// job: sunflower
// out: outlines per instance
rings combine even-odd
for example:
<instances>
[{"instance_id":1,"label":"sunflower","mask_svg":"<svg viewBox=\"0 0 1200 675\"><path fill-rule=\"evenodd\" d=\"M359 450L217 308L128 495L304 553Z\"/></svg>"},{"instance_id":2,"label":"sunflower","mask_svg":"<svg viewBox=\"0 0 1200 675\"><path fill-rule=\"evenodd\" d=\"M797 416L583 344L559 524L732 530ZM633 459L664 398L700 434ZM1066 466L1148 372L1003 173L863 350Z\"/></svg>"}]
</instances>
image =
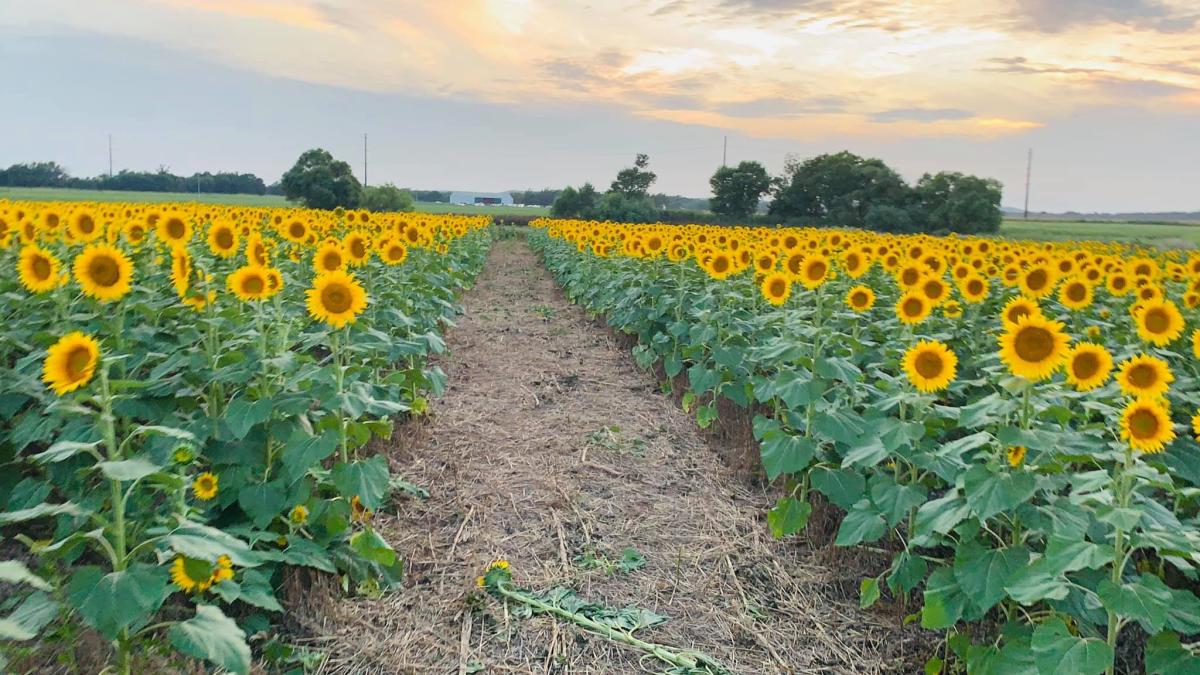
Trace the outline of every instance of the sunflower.
<instances>
[{"instance_id":1,"label":"sunflower","mask_svg":"<svg viewBox=\"0 0 1200 675\"><path fill-rule=\"evenodd\" d=\"M309 511L307 507L303 505L296 505L289 513L288 519L291 524L297 526L302 526L308 521Z\"/></svg>"},{"instance_id":2,"label":"sunflower","mask_svg":"<svg viewBox=\"0 0 1200 675\"><path fill-rule=\"evenodd\" d=\"M779 272L772 272L765 277L761 283L760 290L764 298L773 305L778 306L785 304L791 293L791 284L789 278L786 274Z\"/></svg>"},{"instance_id":3,"label":"sunflower","mask_svg":"<svg viewBox=\"0 0 1200 675\"><path fill-rule=\"evenodd\" d=\"M356 317L366 308L368 301L365 290L351 275L341 271L334 271L319 276L314 280L312 288L307 291L307 302L309 313L314 319L322 321L334 328L340 328L355 321Z\"/></svg>"},{"instance_id":4,"label":"sunflower","mask_svg":"<svg viewBox=\"0 0 1200 675\"><path fill-rule=\"evenodd\" d=\"M1174 303L1168 300L1152 300L1143 305L1141 312L1135 318L1136 329L1140 338L1157 346L1164 346L1175 340L1182 334L1184 327L1183 317Z\"/></svg>"},{"instance_id":5,"label":"sunflower","mask_svg":"<svg viewBox=\"0 0 1200 675\"><path fill-rule=\"evenodd\" d=\"M74 241L85 243L94 241L101 236L104 232L103 228L97 223L95 215L90 210L80 210L73 213L68 222L68 232Z\"/></svg>"},{"instance_id":6,"label":"sunflower","mask_svg":"<svg viewBox=\"0 0 1200 675\"><path fill-rule=\"evenodd\" d=\"M734 265L731 256L724 251L713 254L707 262L705 269L709 276L717 280L723 280L733 273L734 269Z\"/></svg>"},{"instance_id":7,"label":"sunflower","mask_svg":"<svg viewBox=\"0 0 1200 675\"><path fill-rule=\"evenodd\" d=\"M845 299L846 304L855 312L861 313L867 311L873 307L875 300L875 295L871 288L864 285L856 285L847 292Z\"/></svg>"},{"instance_id":8,"label":"sunflower","mask_svg":"<svg viewBox=\"0 0 1200 675\"><path fill-rule=\"evenodd\" d=\"M931 303L935 306L939 305L948 295L949 289L947 285L941 277L933 275L927 275L919 285L921 291Z\"/></svg>"},{"instance_id":9,"label":"sunflower","mask_svg":"<svg viewBox=\"0 0 1200 675\"><path fill-rule=\"evenodd\" d=\"M267 272L266 268L255 265L247 265L236 270L227 276L227 288L242 301L252 301L266 299L271 293Z\"/></svg>"},{"instance_id":10,"label":"sunflower","mask_svg":"<svg viewBox=\"0 0 1200 675\"><path fill-rule=\"evenodd\" d=\"M284 238L293 243L300 244L304 242L309 234L310 228L304 221L296 219L291 221L284 227L280 231Z\"/></svg>"},{"instance_id":11,"label":"sunflower","mask_svg":"<svg viewBox=\"0 0 1200 675\"><path fill-rule=\"evenodd\" d=\"M108 302L120 299L130 291L133 273L133 265L129 258L120 250L107 244L92 244L76 257L73 264L74 275L85 294L102 302Z\"/></svg>"},{"instance_id":12,"label":"sunflower","mask_svg":"<svg viewBox=\"0 0 1200 675\"><path fill-rule=\"evenodd\" d=\"M1092 343L1079 343L1069 350L1066 357L1066 373L1067 381L1079 391L1088 391L1099 387L1108 379L1113 363L1111 355L1104 346Z\"/></svg>"},{"instance_id":13,"label":"sunflower","mask_svg":"<svg viewBox=\"0 0 1200 675\"><path fill-rule=\"evenodd\" d=\"M1027 454L1027 448L1024 446L1011 446L1007 448L1006 453L1007 461L1011 467L1016 468L1022 465Z\"/></svg>"},{"instance_id":14,"label":"sunflower","mask_svg":"<svg viewBox=\"0 0 1200 675\"><path fill-rule=\"evenodd\" d=\"M932 306L923 293L911 290L902 295L898 300L895 306L896 315L904 324L918 324L925 320L932 311Z\"/></svg>"},{"instance_id":15,"label":"sunflower","mask_svg":"<svg viewBox=\"0 0 1200 675\"><path fill-rule=\"evenodd\" d=\"M369 261L371 249L368 239L362 234L358 232L352 232L344 237L342 241L342 247L348 259L349 264L356 267L363 266Z\"/></svg>"},{"instance_id":16,"label":"sunflower","mask_svg":"<svg viewBox=\"0 0 1200 675\"><path fill-rule=\"evenodd\" d=\"M1167 363L1159 358L1143 354L1126 360L1119 367L1116 378L1124 395L1139 397L1144 396L1160 396L1167 391L1174 378Z\"/></svg>"},{"instance_id":17,"label":"sunflower","mask_svg":"<svg viewBox=\"0 0 1200 675\"><path fill-rule=\"evenodd\" d=\"M963 313L963 309L960 303L955 300L949 300L942 304L942 312L945 317L955 319L962 317Z\"/></svg>"},{"instance_id":18,"label":"sunflower","mask_svg":"<svg viewBox=\"0 0 1200 675\"><path fill-rule=\"evenodd\" d=\"M800 283L810 290L822 285L829 275L829 258L823 256L818 253L804 259L804 264L800 266Z\"/></svg>"},{"instance_id":19,"label":"sunflower","mask_svg":"<svg viewBox=\"0 0 1200 675\"><path fill-rule=\"evenodd\" d=\"M159 239L173 247L185 244L190 240L193 232L191 222L184 214L176 212L162 215L155 222L156 231Z\"/></svg>"},{"instance_id":20,"label":"sunflower","mask_svg":"<svg viewBox=\"0 0 1200 675\"><path fill-rule=\"evenodd\" d=\"M1200 329L1194 329L1191 337L1192 347L1192 351L1193 355L1196 359L1200 359Z\"/></svg>"},{"instance_id":21,"label":"sunflower","mask_svg":"<svg viewBox=\"0 0 1200 675\"><path fill-rule=\"evenodd\" d=\"M172 564L170 574L173 583L185 592L202 592L214 585L233 578L232 561L227 555L220 555L214 563L179 555L177 555Z\"/></svg>"},{"instance_id":22,"label":"sunflower","mask_svg":"<svg viewBox=\"0 0 1200 675\"><path fill-rule=\"evenodd\" d=\"M380 257L387 265L396 265L401 264L406 260L408 253L407 247L401 242L394 240L388 240L380 244L379 251ZM669 251L668 258L675 259Z\"/></svg>"},{"instance_id":23,"label":"sunflower","mask_svg":"<svg viewBox=\"0 0 1200 675\"><path fill-rule=\"evenodd\" d=\"M43 364L43 381L60 396L85 386L92 379L100 357L99 344L95 339L80 332L73 332L65 335L49 348Z\"/></svg>"},{"instance_id":24,"label":"sunflower","mask_svg":"<svg viewBox=\"0 0 1200 675\"><path fill-rule=\"evenodd\" d=\"M1022 317L1041 317L1042 313L1037 303L1031 299L1021 296L1016 296L1009 300L1001 311L1002 320L1006 324L1011 324L1015 325Z\"/></svg>"},{"instance_id":25,"label":"sunflower","mask_svg":"<svg viewBox=\"0 0 1200 675\"><path fill-rule=\"evenodd\" d=\"M1063 330L1063 324L1038 316L1029 315L1021 317L1016 324L1007 324L1005 332L1000 336L1000 357L1014 375L1033 381L1045 380L1062 364L1068 348L1069 338Z\"/></svg>"},{"instance_id":26,"label":"sunflower","mask_svg":"<svg viewBox=\"0 0 1200 675\"><path fill-rule=\"evenodd\" d=\"M1061 304L1071 310L1080 310L1089 306L1093 300L1093 294L1092 287L1080 278L1072 278L1060 287L1058 296Z\"/></svg>"},{"instance_id":27,"label":"sunflower","mask_svg":"<svg viewBox=\"0 0 1200 675\"><path fill-rule=\"evenodd\" d=\"M1106 288L1111 295L1116 296L1123 296L1127 294L1132 290L1133 286L1128 276L1122 273L1111 273L1106 280Z\"/></svg>"},{"instance_id":28,"label":"sunflower","mask_svg":"<svg viewBox=\"0 0 1200 675\"><path fill-rule=\"evenodd\" d=\"M960 283L960 291L964 301L971 304L983 302L987 298L989 291L989 284L986 278L976 274L972 273Z\"/></svg>"},{"instance_id":29,"label":"sunflower","mask_svg":"<svg viewBox=\"0 0 1200 675\"><path fill-rule=\"evenodd\" d=\"M35 244L30 244L23 247L20 252L18 266L18 273L21 284L29 291L35 293L43 293L52 290L59 285L59 277L60 263L50 251Z\"/></svg>"},{"instance_id":30,"label":"sunflower","mask_svg":"<svg viewBox=\"0 0 1200 675\"><path fill-rule=\"evenodd\" d=\"M929 393L945 389L954 380L958 360L954 352L941 342L923 340L906 352L903 361L903 366L909 380L919 391Z\"/></svg>"},{"instance_id":31,"label":"sunflower","mask_svg":"<svg viewBox=\"0 0 1200 675\"><path fill-rule=\"evenodd\" d=\"M1023 294L1036 299L1042 298L1053 292L1055 282L1054 273L1049 267L1038 265L1026 270L1021 276L1018 283Z\"/></svg>"},{"instance_id":32,"label":"sunflower","mask_svg":"<svg viewBox=\"0 0 1200 675\"><path fill-rule=\"evenodd\" d=\"M172 249L172 263L171 276L172 282L177 294L181 298L186 297L190 282L192 270L192 262L191 257L185 248Z\"/></svg>"},{"instance_id":33,"label":"sunflower","mask_svg":"<svg viewBox=\"0 0 1200 675\"><path fill-rule=\"evenodd\" d=\"M1200 411L1198 411L1197 414L1192 417L1191 422L1194 439L1195 437L1197 441L1200 441Z\"/></svg>"},{"instance_id":34,"label":"sunflower","mask_svg":"<svg viewBox=\"0 0 1200 675\"><path fill-rule=\"evenodd\" d=\"M213 499L217 494L219 487L219 477L210 472L203 472L193 480L192 489L196 498L205 501Z\"/></svg>"},{"instance_id":35,"label":"sunflower","mask_svg":"<svg viewBox=\"0 0 1200 675\"><path fill-rule=\"evenodd\" d=\"M209 230L207 239L210 250L216 255L223 258L229 258L236 254L238 250L238 236L233 226L224 223L212 226Z\"/></svg>"},{"instance_id":36,"label":"sunflower","mask_svg":"<svg viewBox=\"0 0 1200 675\"><path fill-rule=\"evenodd\" d=\"M1152 398L1142 397L1134 400L1124 410L1120 424L1120 434L1122 439L1128 442L1132 449L1149 454L1162 452L1164 445L1174 439L1175 435L1169 413L1164 404Z\"/></svg>"}]
</instances>

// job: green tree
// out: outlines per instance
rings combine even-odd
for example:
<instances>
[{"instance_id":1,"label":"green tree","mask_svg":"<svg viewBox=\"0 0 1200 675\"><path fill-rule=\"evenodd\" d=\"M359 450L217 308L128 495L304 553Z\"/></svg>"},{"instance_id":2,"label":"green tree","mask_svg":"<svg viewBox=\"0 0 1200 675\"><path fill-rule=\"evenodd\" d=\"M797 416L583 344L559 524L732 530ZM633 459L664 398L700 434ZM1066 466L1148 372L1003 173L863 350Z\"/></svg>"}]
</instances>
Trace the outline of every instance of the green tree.
<instances>
[{"instance_id":1,"label":"green tree","mask_svg":"<svg viewBox=\"0 0 1200 675\"><path fill-rule=\"evenodd\" d=\"M647 154L639 153L636 157L634 166L621 170L611 185L609 192L618 193L630 199L643 198L647 197L649 188L655 181L657 177L655 173L647 170L649 159Z\"/></svg>"},{"instance_id":2,"label":"green tree","mask_svg":"<svg viewBox=\"0 0 1200 675\"><path fill-rule=\"evenodd\" d=\"M413 196L409 191L401 189L390 183L367 187L363 189L362 207L375 212L410 212L414 210L415 204Z\"/></svg>"},{"instance_id":3,"label":"green tree","mask_svg":"<svg viewBox=\"0 0 1200 675\"><path fill-rule=\"evenodd\" d=\"M994 233L999 231L1002 219L1000 205L1002 194L1002 184L994 179L986 179L955 172L941 172L935 175L926 174L919 180L914 189L917 204L927 221L929 229L971 234Z\"/></svg>"},{"instance_id":4,"label":"green tree","mask_svg":"<svg viewBox=\"0 0 1200 675\"><path fill-rule=\"evenodd\" d=\"M567 218L591 219L596 217L596 210L600 195L590 183L586 183L578 189L569 186L560 192L551 206L551 214L556 217Z\"/></svg>"},{"instance_id":5,"label":"green tree","mask_svg":"<svg viewBox=\"0 0 1200 675\"><path fill-rule=\"evenodd\" d=\"M327 150L317 148L306 151L298 159L294 166L283 175L281 182L284 194L289 200L298 201L310 208L331 209L338 207L357 208L362 201L362 187L355 177L349 164L343 161L335 160Z\"/></svg>"},{"instance_id":6,"label":"green tree","mask_svg":"<svg viewBox=\"0 0 1200 675\"><path fill-rule=\"evenodd\" d=\"M771 215L787 218L806 218L823 225L853 227L865 227L867 213L875 206L884 205L904 208L911 200L911 189L899 174L886 165L882 160L864 158L844 151L834 154L825 154L800 162L794 159L789 159L782 176L773 181L774 198L770 207Z\"/></svg>"},{"instance_id":7,"label":"green tree","mask_svg":"<svg viewBox=\"0 0 1200 675\"><path fill-rule=\"evenodd\" d=\"M735 167L722 166L713 175L709 181L714 195L710 200L710 208L713 213L732 216L748 216L757 210L760 198L769 190L771 183L767 172L763 165L755 161L744 161Z\"/></svg>"}]
</instances>

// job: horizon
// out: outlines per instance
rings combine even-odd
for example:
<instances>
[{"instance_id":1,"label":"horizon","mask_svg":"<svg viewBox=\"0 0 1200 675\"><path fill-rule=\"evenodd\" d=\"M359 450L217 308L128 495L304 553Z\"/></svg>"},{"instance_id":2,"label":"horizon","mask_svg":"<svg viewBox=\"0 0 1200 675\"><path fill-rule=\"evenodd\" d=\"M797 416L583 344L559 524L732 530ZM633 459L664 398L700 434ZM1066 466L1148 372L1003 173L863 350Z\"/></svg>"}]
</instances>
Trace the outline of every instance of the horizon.
<instances>
[{"instance_id":1,"label":"horizon","mask_svg":"<svg viewBox=\"0 0 1200 675\"><path fill-rule=\"evenodd\" d=\"M1007 207L1023 203L1026 153L1034 150L1030 211L1096 213L1199 211L1200 203L1189 188L1200 176L1185 139L1200 136L1200 46L1188 37L1200 14L1182 2L1017 0L977 4L939 0L937 11L884 0L857 3L763 0L662 1L600 6L527 0L476 0L429 7L420 3L121 0L100 7L50 0L0 10L0 69L11 102L0 116L14 132L0 137L0 164L55 160L77 177L108 173L107 134L113 134L114 170L228 171L278 177L309 147L324 147L362 173L362 133L370 134L369 180L421 189L495 191L592 183L602 187L639 152L647 153L659 178L652 191L703 199L729 138L728 164L755 159L777 175L787 154L809 157L843 149L887 162L911 183L925 172L958 171L1001 180ZM627 31L606 30L617 20Z\"/></svg>"}]
</instances>

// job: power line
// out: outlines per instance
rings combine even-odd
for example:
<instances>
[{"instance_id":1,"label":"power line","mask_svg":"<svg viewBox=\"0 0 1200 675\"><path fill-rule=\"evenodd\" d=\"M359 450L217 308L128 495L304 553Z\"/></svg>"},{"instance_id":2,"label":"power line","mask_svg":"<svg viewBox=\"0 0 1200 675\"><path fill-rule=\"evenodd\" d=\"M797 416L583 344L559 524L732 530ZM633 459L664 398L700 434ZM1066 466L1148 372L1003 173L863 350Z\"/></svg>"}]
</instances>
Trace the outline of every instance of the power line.
<instances>
[{"instance_id":1,"label":"power line","mask_svg":"<svg viewBox=\"0 0 1200 675\"><path fill-rule=\"evenodd\" d=\"M1029 147L1027 159L1027 167L1025 191L1024 210L1024 219L1028 221L1029 209L1029 200L1031 177L1032 156L1033 154L1032 148Z\"/></svg>"}]
</instances>

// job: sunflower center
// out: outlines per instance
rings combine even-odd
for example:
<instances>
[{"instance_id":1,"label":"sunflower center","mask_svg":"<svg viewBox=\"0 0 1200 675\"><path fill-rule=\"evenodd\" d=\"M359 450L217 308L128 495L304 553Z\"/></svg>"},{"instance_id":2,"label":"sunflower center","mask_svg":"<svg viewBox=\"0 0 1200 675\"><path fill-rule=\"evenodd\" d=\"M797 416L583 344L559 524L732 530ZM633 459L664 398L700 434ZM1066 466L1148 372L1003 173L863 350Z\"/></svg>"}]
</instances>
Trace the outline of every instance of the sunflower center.
<instances>
[{"instance_id":1,"label":"sunflower center","mask_svg":"<svg viewBox=\"0 0 1200 675\"><path fill-rule=\"evenodd\" d=\"M1048 281L1048 277L1045 271L1041 269L1034 269L1026 277L1026 283L1029 288L1034 291L1038 291L1044 288Z\"/></svg>"},{"instance_id":2,"label":"sunflower center","mask_svg":"<svg viewBox=\"0 0 1200 675\"><path fill-rule=\"evenodd\" d=\"M1073 302L1082 302L1086 297L1086 288L1081 284L1073 284L1067 287L1067 297Z\"/></svg>"},{"instance_id":3,"label":"sunflower center","mask_svg":"<svg viewBox=\"0 0 1200 675\"><path fill-rule=\"evenodd\" d=\"M913 268L906 268L902 274L902 281L905 286L911 286L917 282L919 278L919 271Z\"/></svg>"},{"instance_id":4,"label":"sunflower center","mask_svg":"<svg viewBox=\"0 0 1200 675\"><path fill-rule=\"evenodd\" d=\"M34 274L39 281L44 281L49 279L53 273L53 267L50 262L44 257L39 255L32 259L31 267Z\"/></svg>"},{"instance_id":5,"label":"sunflower center","mask_svg":"<svg viewBox=\"0 0 1200 675\"><path fill-rule=\"evenodd\" d=\"M827 270L826 264L822 261L817 260L813 262L807 269L807 278L811 280L817 280L822 279L825 277Z\"/></svg>"},{"instance_id":6,"label":"sunflower center","mask_svg":"<svg viewBox=\"0 0 1200 675\"><path fill-rule=\"evenodd\" d=\"M224 250L227 250L232 248L234 244L232 231L225 229L221 229L216 235L215 239L218 247Z\"/></svg>"},{"instance_id":7,"label":"sunflower center","mask_svg":"<svg viewBox=\"0 0 1200 675\"><path fill-rule=\"evenodd\" d=\"M858 308L865 307L867 303L867 294L861 291L858 291L852 295L851 301L854 306Z\"/></svg>"},{"instance_id":8,"label":"sunflower center","mask_svg":"<svg viewBox=\"0 0 1200 675\"><path fill-rule=\"evenodd\" d=\"M1170 320L1165 311L1159 308L1155 308L1147 311L1143 317L1143 324L1148 331L1155 334L1162 334L1167 332L1170 327Z\"/></svg>"},{"instance_id":9,"label":"sunflower center","mask_svg":"<svg viewBox=\"0 0 1200 675\"><path fill-rule=\"evenodd\" d=\"M266 286L263 278L257 275L252 275L245 278L242 283L242 288L245 293L251 295L255 295L260 294L264 291Z\"/></svg>"},{"instance_id":10,"label":"sunflower center","mask_svg":"<svg viewBox=\"0 0 1200 675\"><path fill-rule=\"evenodd\" d=\"M1112 287L1119 290L1125 288L1127 282L1124 277L1114 277L1112 280Z\"/></svg>"},{"instance_id":11,"label":"sunflower center","mask_svg":"<svg viewBox=\"0 0 1200 675\"><path fill-rule=\"evenodd\" d=\"M915 317L920 315L924 309L924 304L919 298L908 298L902 306L905 315L909 317Z\"/></svg>"},{"instance_id":12,"label":"sunflower center","mask_svg":"<svg viewBox=\"0 0 1200 675\"><path fill-rule=\"evenodd\" d=\"M91 216L87 215L81 215L77 221L77 228L82 232L86 234L92 233L95 229L95 223Z\"/></svg>"},{"instance_id":13,"label":"sunflower center","mask_svg":"<svg viewBox=\"0 0 1200 675\"><path fill-rule=\"evenodd\" d=\"M1133 366L1128 372L1127 379L1134 386L1140 389L1148 389L1155 385L1158 381L1157 372L1153 366L1144 363Z\"/></svg>"},{"instance_id":14,"label":"sunflower center","mask_svg":"<svg viewBox=\"0 0 1200 675\"><path fill-rule=\"evenodd\" d=\"M175 239L182 239L186 233L186 225L180 218L170 218L166 224L165 230L170 238Z\"/></svg>"},{"instance_id":15,"label":"sunflower center","mask_svg":"<svg viewBox=\"0 0 1200 675\"><path fill-rule=\"evenodd\" d=\"M1129 417L1129 427L1131 435L1138 440L1156 437L1160 427L1160 422L1157 416L1152 411L1144 409L1138 409Z\"/></svg>"},{"instance_id":16,"label":"sunflower center","mask_svg":"<svg viewBox=\"0 0 1200 675\"><path fill-rule=\"evenodd\" d=\"M331 271L340 268L342 263L341 257L339 253L330 251L332 252L327 252L324 258L323 267L327 270Z\"/></svg>"},{"instance_id":17,"label":"sunflower center","mask_svg":"<svg viewBox=\"0 0 1200 675\"><path fill-rule=\"evenodd\" d=\"M300 239L304 237L306 233L306 229L303 223L297 222L292 222L289 227L289 232L292 237L296 239Z\"/></svg>"},{"instance_id":18,"label":"sunflower center","mask_svg":"<svg viewBox=\"0 0 1200 675\"><path fill-rule=\"evenodd\" d=\"M76 346L68 354L65 360L65 366L69 380L78 380L84 377L91 362L91 352L86 346Z\"/></svg>"},{"instance_id":19,"label":"sunflower center","mask_svg":"<svg viewBox=\"0 0 1200 675\"><path fill-rule=\"evenodd\" d=\"M776 278L778 279L773 279L769 286L769 291L771 296L777 298L783 297L787 289L785 280Z\"/></svg>"},{"instance_id":20,"label":"sunflower center","mask_svg":"<svg viewBox=\"0 0 1200 675\"><path fill-rule=\"evenodd\" d=\"M983 290L982 282L977 279L972 279L967 285L968 293L973 296L982 294Z\"/></svg>"},{"instance_id":21,"label":"sunflower center","mask_svg":"<svg viewBox=\"0 0 1200 675\"><path fill-rule=\"evenodd\" d=\"M351 308L352 302L352 298L348 288L341 284L331 284L322 290L321 295L321 302L328 312L335 314L340 314L346 312Z\"/></svg>"},{"instance_id":22,"label":"sunflower center","mask_svg":"<svg viewBox=\"0 0 1200 675\"><path fill-rule=\"evenodd\" d=\"M728 270L730 261L726 256L719 256L712 262L713 270L718 273L722 273Z\"/></svg>"},{"instance_id":23,"label":"sunflower center","mask_svg":"<svg viewBox=\"0 0 1200 675\"><path fill-rule=\"evenodd\" d=\"M1012 323L1017 323L1021 317L1028 316L1032 313L1029 308L1021 304L1010 309L1007 318Z\"/></svg>"},{"instance_id":24,"label":"sunflower center","mask_svg":"<svg viewBox=\"0 0 1200 675\"><path fill-rule=\"evenodd\" d=\"M923 378L930 379L936 378L944 372L945 365L941 356L932 352L926 351L918 354L915 360L914 368Z\"/></svg>"},{"instance_id":25,"label":"sunflower center","mask_svg":"<svg viewBox=\"0 0 1200 675\"><path fill-rule=\"evenodd\" d=\"M404 255L404 249L398 246L390 246L387 253L389 260L394 261L398 261L402 259Z\"/></svg>"},{"instance_id":26,"label":"sunflower center","mask_svg":"<svg viewBox=\"0 0 1200 675\"><path fill-rule=\"evenodd\" d=\"M1014 344L1015 353L1025 362L1040 362L1051 356L1054 350L1054 340L1052 334L1046 329L1036 326L1025 326L1018 331Z\"/></svg>"},{"instance_id":27,"label":"sunflower center","mask_svg":"<svg viewBox=\"0 0 1200 675\"><path fill-rule=\"evenodd\" d=\"M1095 376L1100 369L1100 361L1097 355L1091 352L1083 352L1076 355L1071 364L1072 372L1077 379L1082 380L1086 380Z\"/></svg>"},{"instance_id":28,"label":"sunflower center","mask_svg":"<svg viewBox=\"0 0 1200 675\"><path fill-rule=\"evenodd\" d=\"M110 287L118 283L120 279L120 270L116 261L108 256L103 255L93 258L90 262L88 268L88 274L91 280L99 286Z\"/></svg>"}]
</instances>

